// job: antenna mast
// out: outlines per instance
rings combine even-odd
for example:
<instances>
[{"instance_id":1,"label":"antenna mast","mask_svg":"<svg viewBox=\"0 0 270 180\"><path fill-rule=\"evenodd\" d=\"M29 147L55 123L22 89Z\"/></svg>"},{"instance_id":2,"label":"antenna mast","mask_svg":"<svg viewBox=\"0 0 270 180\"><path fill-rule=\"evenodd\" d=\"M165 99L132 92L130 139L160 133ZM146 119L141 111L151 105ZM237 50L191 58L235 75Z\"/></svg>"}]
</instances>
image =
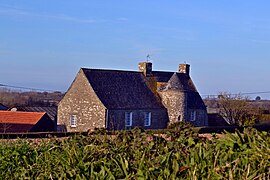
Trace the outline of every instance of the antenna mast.
<instances>
[{"instance_id":1,"label":"antenna mast","mask_svg":"<svg viewBox=\"0 0 270 180\"><path fill-rule=\"evenodd\" d=\"M146 59L147 62L151 61L150 60L150 54L147 54Z\"/></svg>"}]
</instances>

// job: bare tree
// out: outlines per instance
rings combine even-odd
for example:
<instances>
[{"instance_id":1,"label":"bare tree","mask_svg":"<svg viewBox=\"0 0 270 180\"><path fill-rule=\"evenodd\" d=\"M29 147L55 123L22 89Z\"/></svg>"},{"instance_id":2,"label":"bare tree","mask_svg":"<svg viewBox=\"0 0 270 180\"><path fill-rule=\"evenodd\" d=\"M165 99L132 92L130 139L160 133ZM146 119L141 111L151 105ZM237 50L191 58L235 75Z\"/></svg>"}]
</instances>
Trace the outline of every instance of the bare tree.
<instances>
[{"instance_id":1,"label":"bare tree","mask_svg":"<svg viewBox=\"0 0 270 180\"><path fill-rule=\"evenodd\" d=\"M238 125L242 126L254 124L258 115L258 109L252 106L253 105L249 102L248 101L248 97L245 97L240 94L221 93L218 97L218 101L219 111L220 115L222 116L227 120L229 124L234 125Z\"/></svg>"},{"instance_id":2,"label":"bare tree","mask_svg":"<svg viewBox=\"0 0 270 180\"><path fill-rule=\"evenodd\" d=\"M0 87L0 103L2 103L7 106L11 108L13 107L24 106L46 106L53 105L53 106L57 105L59 101L63 98L64 94L60 92L45 92L23 91L19 91L3 88Z\"/></svg>"},{"instance_id":3,"label":"bare tree","mask_svg":"<svg viewBox=\"0 0 270 180\"><path fill-rule=\"evenodd\" d=\"M1 123L0 121L0 131L4 133L8 132L8 129L9 131L12 127L12 125L8 123Z\"/></svg>"}]
</instances>

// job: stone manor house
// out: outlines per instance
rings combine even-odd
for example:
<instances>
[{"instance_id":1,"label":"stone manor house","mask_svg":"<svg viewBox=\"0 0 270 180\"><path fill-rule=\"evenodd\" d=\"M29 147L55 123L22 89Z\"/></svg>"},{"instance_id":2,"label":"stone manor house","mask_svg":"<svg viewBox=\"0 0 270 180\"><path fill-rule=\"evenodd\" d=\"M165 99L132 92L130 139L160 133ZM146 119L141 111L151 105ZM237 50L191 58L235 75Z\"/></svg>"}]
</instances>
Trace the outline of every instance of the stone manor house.
<instances>
[{"instance_id":1,"label":"stone manor house","mask_svg":"<svg viewBox=\"0 0 270 180\"><path fill-rule=\"evenodd\" d=\"M139 64L139 71L108 70L102 69L91 69L81 68L66 94L59 104L58 111L58 127L64 127L64 131L72 132L85 131L97 128L105 128L109 130L115 130L130 129L136 127L142 127L146 129L165 129L169 124L181 121L189 122L197 126L208 126L208 120L206 107L202 99L190 77L190 65L186 64L179 64L179 72L152 71L152 62L143 62Z\"/></svg>"}]
</instances>

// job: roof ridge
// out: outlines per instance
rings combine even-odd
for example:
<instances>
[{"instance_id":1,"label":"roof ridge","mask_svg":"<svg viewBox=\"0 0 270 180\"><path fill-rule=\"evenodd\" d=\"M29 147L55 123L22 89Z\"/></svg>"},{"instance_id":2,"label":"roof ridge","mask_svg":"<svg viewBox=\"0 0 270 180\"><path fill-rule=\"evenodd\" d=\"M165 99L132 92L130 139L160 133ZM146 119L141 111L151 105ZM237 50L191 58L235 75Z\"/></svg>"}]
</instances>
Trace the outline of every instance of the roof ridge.
<instances>
[{"instance_id":1,"label":"roof ridge","mask_svg":"<svg viewBox=\"0 0 270 180\"><path fill-rule=\"evenodd\" d=\"M85 71L85 70L88 71L102 71L109 72L107 71L112 72L126 72L139 73L143 73L139 71L129 70L124 70L110 69L100 69L96 68L98 69L94 68L80 68Z\"/></svg>"},{"instance_id":2,"label":"roof ridge","mask_svg":"<svg viewBox=\"0 0 270 180\"><path fill-rule=\"evenodd\" d=\"M173 71L167 71L163 70L165 71L161 70L162 71L158 70L156 71L151 71L154 73L177 73Z\"/></svg>"}]
</instances>

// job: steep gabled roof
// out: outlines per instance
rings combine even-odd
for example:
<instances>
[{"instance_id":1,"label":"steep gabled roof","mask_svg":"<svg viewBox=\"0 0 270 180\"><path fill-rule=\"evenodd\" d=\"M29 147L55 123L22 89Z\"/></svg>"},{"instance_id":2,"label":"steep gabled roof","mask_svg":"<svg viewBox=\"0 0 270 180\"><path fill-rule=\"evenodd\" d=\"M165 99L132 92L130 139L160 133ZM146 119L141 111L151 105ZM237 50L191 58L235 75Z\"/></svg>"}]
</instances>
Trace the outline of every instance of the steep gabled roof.
<instances>
[{"instance_id":1,"label":"steep gabled roof","mask_svg":"<svg viewBox=\"0 0 270 180\"><path fill-rule=\"evenodd\" d=\"M131 71L105 70L93 69L86 69L84 68L82 69L90 84L99 98L105 106L106 108L111 109L134 109L157 108L165 108L160 101L151 90L148 86L145 80L143 73L139 72Z\"/></svg>"},{"instance_id":2,"label":"steep gabled roof","mask_svg":"<svg viewBox=\"0 0 270 180\"><path fill-rule=\"evenodd\" d=\"M2 131L3 128L9 128L8 131L9 132L26 132L30 131L33 126L47 113L37 112L21 112L15 111L17 112L11 111L0 111L0 125L3 126L7 126L5 127L0 127Z\"/></svg>"},{"instance_id":3,"label":"steep gabled roof","mask_svg":"<svg viewBox=\"0 0 270 180\"><path fill-rule=\"evenodd\" d=\"M182 73L174 73L168 81L168 83L160 88L160 91L176 90L179 91L198 92L197 91L189 75Z\"/></svg>"}]
</instances>

